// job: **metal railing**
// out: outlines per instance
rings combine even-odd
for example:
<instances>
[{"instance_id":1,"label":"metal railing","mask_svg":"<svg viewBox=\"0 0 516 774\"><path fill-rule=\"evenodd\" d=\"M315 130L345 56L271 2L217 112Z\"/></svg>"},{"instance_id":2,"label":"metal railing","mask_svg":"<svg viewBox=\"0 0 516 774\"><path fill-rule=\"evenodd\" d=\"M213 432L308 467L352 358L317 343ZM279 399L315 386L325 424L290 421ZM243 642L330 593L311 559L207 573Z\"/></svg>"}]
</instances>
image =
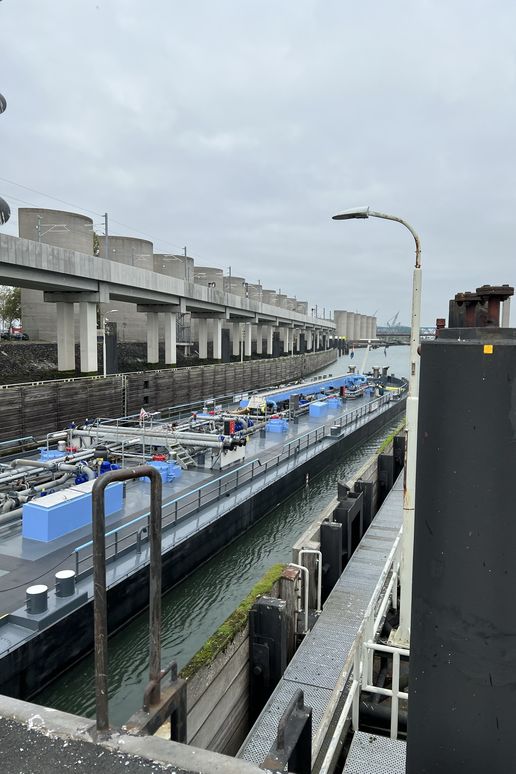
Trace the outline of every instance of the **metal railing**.
<instances>
[{"instance_id":1,"label":"metal railing","mask_svg":"<svg viewBox=\"0 0 516 774\"><path fill-rule=\"evenodd\" d=\"M170 529L194 514L198 514L196 530L199 526L201 510L218 501L224 496L228 497L235 492L245 483L250 483L264 476L271 471L275 471L286 462L297 457L300 452L316 446L329 437L329 427L338 425L344 429L352 425L360 426L370 414L375 412L391 401L390 396L386 395L349 412L336 419L319 426L287 442L279 453L262 460L256 459L243 464L237 468L164 503L163 508L163 531ZM106 533L106 561L111 562L136 548L140 553L147 538L149 512L147 512ZM75 569L78 579L92 572L92 540L74 548L75 560ZM213 519L203 522L204 527L221 517L218 512Z\"/></svg>"},{"instance_id":2,"label":"metal railing","mask_svg":"<svg viewBox=\"0 0 516 774\"><path fill-rule=\"evenodd\" d=\"M402 657L409 656L408 650L394 646L384 645L376 641L386 613L391 606L396 611L398 602L398 581L401 556L401 528L388 557L376 588L367 608L361 625L350 654L351 662L347 661L343 673L343 678L348 687L346 699L332 732L332 736L318 774L327 774L333 770L333 763L351 713L351 724L354 731L359 731L360 691L392 697L391 712L390 737L396 740L398 732L398 707L400 699L408 699L408 694L400 690L400 662ZM389 653L393 655L392 689L376 687L373 682L374 651Z\"/></svg>"}]
</instances>

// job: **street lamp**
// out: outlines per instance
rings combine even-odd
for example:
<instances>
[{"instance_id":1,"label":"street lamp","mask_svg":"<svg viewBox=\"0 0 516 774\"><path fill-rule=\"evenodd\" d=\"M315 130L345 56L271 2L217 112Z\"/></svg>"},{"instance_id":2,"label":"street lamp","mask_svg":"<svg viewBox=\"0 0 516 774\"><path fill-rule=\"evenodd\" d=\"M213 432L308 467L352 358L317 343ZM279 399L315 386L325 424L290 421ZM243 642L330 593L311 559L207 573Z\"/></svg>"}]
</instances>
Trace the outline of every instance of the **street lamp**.
<instances>
[{"instance_id":1,"label":"street lamp","mask_svg":"<svg viewBox=\"0 0 516 774\"><path fill-rule=\"evenodd\" d=\"M359 207L347 210L340 214L333 216L333 220L360 219L374 217L395 221L406 227L413 236L415 243L415 263L413 274L410 345L410 363L409 382L406 413L406 438L404 482L402 547L400 579L401 586L399 627L394 638L398 645L407 645L410 640L412 572L413 557L415 498L417 438L419 379L419 362L418 351L420 340L421 285L421 248L419 236L409 223L399 217L371 210L367 207Z\"/></svg>"},{"instance_id":2,"label":"street lamp","mask_svg":"<svg viewBox=\"0 0 516 774\"><path fill-rule=\"evenodd\" d=\"M109 322L107 315L119 311L116 309L112 309L103 315L102 333L103 345L102 351L103 353L103 376L106 377L107 373L106 343L106 322Z\"/></svg>"}]
</instances>

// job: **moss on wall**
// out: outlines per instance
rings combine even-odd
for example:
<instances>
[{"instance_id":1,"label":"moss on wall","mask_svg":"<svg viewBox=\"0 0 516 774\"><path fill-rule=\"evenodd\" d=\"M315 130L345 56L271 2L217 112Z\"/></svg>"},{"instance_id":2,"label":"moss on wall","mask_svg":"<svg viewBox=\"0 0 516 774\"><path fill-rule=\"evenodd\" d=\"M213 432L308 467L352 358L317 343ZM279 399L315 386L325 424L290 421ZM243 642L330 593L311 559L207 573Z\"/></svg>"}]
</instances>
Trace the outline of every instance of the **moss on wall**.
<instances>
[{"instance_id":1,"label":"moss on wall","mask_svg":"<svg viewBox=\"0 0 516 774\"><path fill-rule=\"evenodd\" d=\"M391 444L396 436L405 428L406 420L404 417L403 419L396 429L385 439L376 454L376 456L380 454L384 453L385 449Z\"/></svg>"},{"instance_id":2,"label":"moss on wall","mask_svg":"<svg viewBox=\"0 0 516 774\"><path fill-rule=\"evenodd\" d=\"M246 625L248 620L248 614L252 606L258 597L268 594L279 579L286 565L282 564L274 564L253 588L243 601L221 625L194 656L181 672L181 677L185 679L190 678L202 668L212 663L219 653L223 651Z\"/></svg>"}]
</instances>

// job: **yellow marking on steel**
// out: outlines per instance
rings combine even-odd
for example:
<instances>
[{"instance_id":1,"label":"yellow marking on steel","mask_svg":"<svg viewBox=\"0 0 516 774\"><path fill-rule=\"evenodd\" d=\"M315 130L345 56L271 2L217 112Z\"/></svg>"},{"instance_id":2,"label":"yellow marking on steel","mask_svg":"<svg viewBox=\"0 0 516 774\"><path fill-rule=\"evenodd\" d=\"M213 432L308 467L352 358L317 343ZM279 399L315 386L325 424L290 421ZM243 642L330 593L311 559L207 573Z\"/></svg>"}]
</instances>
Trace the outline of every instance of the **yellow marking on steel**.
<instances>
[{"instance_id":1,"label":"yellow marking on steel","mask_svg":"<svg viewBox=\"0 0 516 774\"><path fill-rule=\"evenodd\" d=\"M484 344L483 347L483 353L486 354L493 354L493 345L491 344Z\"/></svg>"}]
</instances>

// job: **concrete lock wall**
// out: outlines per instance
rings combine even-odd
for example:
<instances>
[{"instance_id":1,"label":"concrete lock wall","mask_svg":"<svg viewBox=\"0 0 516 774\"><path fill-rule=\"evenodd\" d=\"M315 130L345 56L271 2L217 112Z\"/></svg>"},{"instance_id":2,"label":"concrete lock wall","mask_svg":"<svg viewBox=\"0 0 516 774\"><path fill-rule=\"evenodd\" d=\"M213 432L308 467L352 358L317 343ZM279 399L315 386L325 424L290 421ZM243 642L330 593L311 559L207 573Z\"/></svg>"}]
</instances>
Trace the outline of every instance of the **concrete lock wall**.
<instances>
[{"instance_id":1,"label":"concrete lock wall","mask_svg":"<svg viewBox=\"0 0 516 774\"><path fill-rule=\"evenodd\" d=\"M93 222L91 218L75 213L58 210L39 208L18 208L19 237L79 252L89 255L93 254ZM43 302L43 291L32 289L21 288L21 304L23 328L32 340L47 341L56 341L57 319L55 304ZM76 334L78 337L78 320L76 326Z\"/></svg>"},{"instance_id":2,"label":"concrete lock wall","mask_svg":"<svg viewBox=\"0 0 516 774\"><path fill-rule=\"evenodd\" d=\"M41 436L66 426L72 421L80 423L87 417L107 416L118 417L139 412L143 406L148 410L157 410L167 407L201 400L205 398L227 396L301 378L328 365L336 360L334 349L293 358L289 357L227 364L128 373L101 379L81 379L64 382L58 381L32 385L11 385L0 390L0 441L34 435Z\"/></svg>"}]
</instances>

